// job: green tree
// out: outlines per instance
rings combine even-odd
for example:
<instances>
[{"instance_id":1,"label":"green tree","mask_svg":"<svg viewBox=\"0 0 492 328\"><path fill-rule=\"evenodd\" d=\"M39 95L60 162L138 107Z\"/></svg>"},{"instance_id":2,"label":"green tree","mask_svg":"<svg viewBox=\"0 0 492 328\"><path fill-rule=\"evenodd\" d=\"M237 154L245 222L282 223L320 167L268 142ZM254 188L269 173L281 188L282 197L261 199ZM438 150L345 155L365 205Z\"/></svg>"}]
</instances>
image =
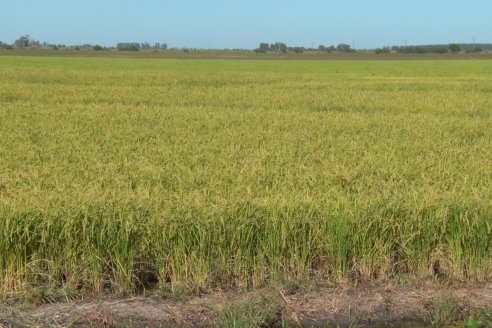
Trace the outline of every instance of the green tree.
<instances>
[{"instance_id":1,"label":"green tree","mask_svg":"<svg viewBox=\"0 0 492 328\"><path fill-rule=\"evenodd\" d=\"M259 47L257 52L264 53L266 53L269 49L269 45L270 44L262 42L264 43L260 43Z\"/></svg>"},{"instance_id":2,"label":"green tree","mask_svg":"<svg viewBox=\"0 0 492 328\"><path fill-rule=\"evenodd\" d=\"M272 51L286 53L287 51L287 45L285 43L281 42L276 42L276 43L271 45L270 48Z\"/></svg>"},{"instance_id":3,"label":"green tree","mask_svg":"<svg viewBox=\"0 0 492 328\"><path fill-rule=\"evenodd\" d=\"M346 44L342 44L344 43L340 44L336 47L337 51L342 52L351 52L352 50L350 45Z\"/></svg>"},{"instance_id":4,"label":"green tree","mask_svg":"<svg viewBox=\"0 0 492 328\"><path fill-rule=\"evenodd\" d=\"M28 35L22 35L24 36L20 36L15 42L15 45L20 48L25 48L29 47L30 43L30 36Z\"/></svg>"},{"instance_id":5,"label":"green tree","mask_svg":"<svg viewBox=\"0 0 492 328\"><path fill-rule=\"evenodd\" d=\"M392 50L388 47L382 47L384 48L379 48L375 49L375 53L377 54L390 53L391 51Z\"/></svg>"},{"instance_id":6,"label":"green tree","mask_svg":"<svg viewBox=\"0 0 492 328\"><path fill-rule=\"evenodd\" d=\"M459 44L450 44L449 47L449 51L452 53L459 53L461 52L461 48Z\"/></svg>"}]
</instances>

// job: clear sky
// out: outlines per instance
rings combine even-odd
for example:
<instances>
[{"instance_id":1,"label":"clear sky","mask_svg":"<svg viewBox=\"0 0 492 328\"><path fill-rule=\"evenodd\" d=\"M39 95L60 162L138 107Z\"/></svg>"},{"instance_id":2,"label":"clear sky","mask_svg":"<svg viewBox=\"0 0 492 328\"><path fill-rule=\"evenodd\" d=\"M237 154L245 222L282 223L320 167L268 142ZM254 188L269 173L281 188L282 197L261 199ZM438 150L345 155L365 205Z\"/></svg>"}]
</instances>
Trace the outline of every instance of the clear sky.
<instances>
[{"instance_id":1,"label":"clear sky","mask_svg":"<svg viewBox=\"0 0 492 328\"><path fill-rule=\"evenodd\" d=\"M21 34L28 34L36 40L54 43L73 44L96 43L107 46L114 45L118 42L163 42L172 47L223 48L255 48L261 41L269 42L282 41L292 46L333 45L340 43L355 44L355 48L370 48L389 45L415 44L462 42L471 43L474 37L479 42L492 42L492 0L289 0L43 0L0 0L0 41L12 43Z\"/></svg>"}]
</instances>

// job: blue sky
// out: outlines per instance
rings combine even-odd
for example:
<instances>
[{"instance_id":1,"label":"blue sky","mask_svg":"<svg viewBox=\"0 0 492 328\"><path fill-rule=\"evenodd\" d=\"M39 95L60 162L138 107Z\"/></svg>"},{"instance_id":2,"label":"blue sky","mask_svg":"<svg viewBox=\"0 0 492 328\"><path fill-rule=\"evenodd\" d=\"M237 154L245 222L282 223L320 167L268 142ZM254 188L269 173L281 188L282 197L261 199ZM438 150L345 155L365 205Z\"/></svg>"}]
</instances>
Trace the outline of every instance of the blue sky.
<instances>
[{"instance_id":1,"label":"blue sky","mask_svg":"<svg viewBox=\"0 0 492 328\"><path fill-rule=\"evenodd\" d=\"M73 44L96 43L109 46L121 42L164 42L173 47L224 48L253 48L263 41L269 42L282 41L290 45L309 46L322 44L355 43L356 48L369 48L387 45L416 44L462 42L472 42L473 37L479 42L492 42L492 0L296 0L130 0L0 0L0 41L13 42L19 35L28 34L38 40L54 43Z\"/></svg>"}]
</instances>

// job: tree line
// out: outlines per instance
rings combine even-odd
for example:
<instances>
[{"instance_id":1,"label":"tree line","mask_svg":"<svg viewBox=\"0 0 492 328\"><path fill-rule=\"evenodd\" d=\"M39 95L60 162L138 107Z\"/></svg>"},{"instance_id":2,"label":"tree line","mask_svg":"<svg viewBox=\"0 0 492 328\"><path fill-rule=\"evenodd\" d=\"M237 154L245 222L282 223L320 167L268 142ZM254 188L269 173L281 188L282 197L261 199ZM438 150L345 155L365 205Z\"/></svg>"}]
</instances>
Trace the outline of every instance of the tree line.
<instances>
[{"instance_id":1,"label":"tree line","mask_svg":"<svg viewBox=\"0 0 492 328\"><path fill-rule=\"evenodd\" d=\"M41 42L32 38L28 35L23 35L18 38L11 44L2 42L0 40L0 48L4 49L23 48L51 48L55 50L62 48L67 48L75 50L87 49L91 49L95 51L100 51L109 50L115 47L104 47L100 45L96 44L94 45L90 44L76 45L68 46L64 44L54 44L46 42ZM153 46L146 42L141 43L137 42L124 42L116 44L116 49L124 51L137 51L141 49L160 49L164 50L168 49L167 43L156 42Z\"/></svg>"},{"instance_id":2,"label":"tree line","mask_svg":"<svg viewBox=\"0 0 492 328\"><path fill-rule=\"evenodd\" d=\"M329 53L333 52L346 53L351 53L359 51L368 52L372 51L378 54L392 53L409 54L442 54L451 53L455 54L464 52L469 53L477 53L486 50L492 50L492 44L462 44L454 43L447 45L396 46L378 48L370 50L357 50L351 47L349 44L341 43L335 46L333 45L328 46L320 45L316 48L310 48L299 46L289 46L283 42L278 42L272 43L262 42L254 51L257 53L284 53L291 52L295 53L312 52L320 52ZM85 44L83 45L67 46L63 44L53 44L36 40L27 35L22 35L11 44L0 42L0 48L4 49L23 48L50 48L57 50L60 48L66 48L74 50L89 49L96 51L103 51L113 49L121 51L158 50L168 50L168 44L157 42L152 45L146 42L121 42L116 44L116 47L105 47L98 45ZM181 49L185 52L189 52L189 49ZM245 49L237 49L231 51L240 51Z\"/></svg>"},{"instance_id":3,"label":"tree line","mask_svg":"<svg viewBox=\"0 0 492 328\"><path fill-rule=\"evenodd\" d=\"M484 51L481 46L469 45L462 45L453 43L448 45L436 45L414 46L397 46L378 48L374 49L376 54L390 53L413 54L442 54L451 53L455 54L463 52L472 53L476 53Z\"/></svg>"},{"instance_id":4,"label":"tree line","mask_svg":"<svg viewBox=\"0 0 492 328\"><path fill-rule=\"evenodd\" d=\"M360 51L367 52L373 51L377 54L391 53L410 54L440 54L453 53L455 54L463 52L470 53L476 53L481 52L485 49L488 50L492 50L492 44L482 44L478 45L470 44L460 44L454 43L447 45L434 45L412 46L395 46L378 48L371 50L358 50L354 49L348 44L341 43L336 46L333 45L329 46L320 45L316 48L294 47L288 46L282 42L269 43L263 42L254 51L258 53L286 53L288 52L301 53L306 51L311 52L325 52L329 53L333 52L348 53Z\"/></svg>"},{"instance_id":5,"label":"tree line","mask_svg":"<svg viewBox=\"0 0 492 328\"><path fill-rule=\"evenodd\" d=\"M289 52L302 53L306 51L313 52L313 51L332 52L354 52L357 51L350 46L350 45L342 43L336 46L329 46L319 45L318 48L309 48L297 46L288 46L283 42L276 42L271 44L264 42L260 43L258 48L254 49L256 53L285 53Z\"/></svg>"},{"instance_id":6,"label":"tree line","mask_svg":"<svg viewBox=\"0 0 492 328\"><path fill-rule=\"evenodd\" d=\"M118 50L123 51L137 51L141 49L145 50L146 49L153 49L157 50L158 49L167 50L168 48L167 44L165 43L155 43L152 47L149 43L145 42L146 43L130 42L131 43L125 42L127 43L118 43L116 47Z\"/></svg>"}]
</instances>

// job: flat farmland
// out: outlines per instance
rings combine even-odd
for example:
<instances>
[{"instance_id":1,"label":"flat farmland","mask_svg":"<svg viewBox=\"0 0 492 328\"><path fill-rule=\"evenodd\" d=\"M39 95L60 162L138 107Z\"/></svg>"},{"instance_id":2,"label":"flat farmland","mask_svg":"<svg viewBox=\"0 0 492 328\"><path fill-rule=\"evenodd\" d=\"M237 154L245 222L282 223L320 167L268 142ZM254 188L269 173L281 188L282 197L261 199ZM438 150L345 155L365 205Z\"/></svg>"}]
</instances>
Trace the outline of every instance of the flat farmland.
<instances>
[{"instance_id":1,"label":"flat farmland","mask_svg":"<svg viewBox=\"0 0 492 328\"><path fill-rule=\"evenodd\" d=\"M249 60L15 57L0 57L0 297L17 297L38 288L75 295L82 291L128 293L150 288L174 290L178 285L197 290L220 288L260 288L285 279L318 279L330 281L382 280L408 276L418 278L437 276L461 281L482 282L492 279L492 62L484 60L298 61Z\"/></svg>"}]
</instances>

